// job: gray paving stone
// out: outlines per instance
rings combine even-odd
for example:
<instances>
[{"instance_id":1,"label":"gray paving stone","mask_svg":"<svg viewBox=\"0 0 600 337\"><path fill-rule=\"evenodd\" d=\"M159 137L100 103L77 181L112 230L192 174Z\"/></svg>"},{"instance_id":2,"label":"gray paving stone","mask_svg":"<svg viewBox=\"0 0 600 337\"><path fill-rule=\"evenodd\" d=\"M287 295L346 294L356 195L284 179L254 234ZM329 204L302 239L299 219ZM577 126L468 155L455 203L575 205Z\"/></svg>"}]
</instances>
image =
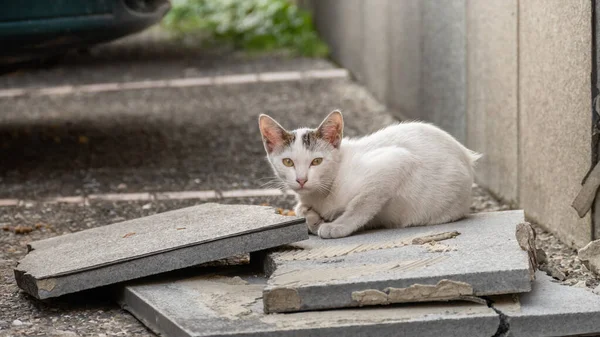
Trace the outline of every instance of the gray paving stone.
<instances>
[{"instance_id":1,"label":"gray paving stone","mask_svg":"<svg viewBox=\"0 0 600 337\"><path fill-rule=\"evenodd\" d=\"M266 279L244 270L230 268L227 273L199 276L173 281L169 280L126 286L121 289L120 304L156 333L166 337L175 336L213 337L220 336L248 337L253 336L311 337L348 336L376 336L380 337L405 336L434 337L445 336L493 336L500 323L499 315L485 305L462 302L428 303L347 310L334 310L319 312L305 312L285 314L264 314L261 298Z\"/></svg>"},{"instance_id":2,"label":"gray paving stone","mask_svg":"<svg viewBox=\"0 0 600 337\"><path fill-rule=\"evenodd\" d=\"M551 277L542 272L536 272L536 279L533 283L533 290L529 293L520 295L520 300L501 300L493 306L506 315L509 328L507 336L514 337L568 336L585 335L600 335L600 297L588 289L562 285L553 282Z\"/></svg>"},{"instance_id":3,"label":"gray paving stone","mask_svg":"<svg viewBox=\"0 0 600 337\"><path fill-rule=\"evenodd\" d=\"M276 214L274 209L269 207L242 205L224 205L209 203L201 205L172 211L30 243L30 252L20 261L15 270L15 277L19 286L33 296L43 299L192 266L244 253L260 250L306 239L308 235L303 219Z\"/></svg>"},{"instance_id":4,"label":"gray paving stone","mask_svg":"<svg viewBox=\"0 0 600 337\"><path fill-rule=\"evenodd\" d=\"M477 300L476 296L530 292L532 274L530 270L527 253L520 248L515 237L516 225L525 220L521 210L474 214L460 221L443 225L365 232L350 237L333 240L323 240L313 236L309 240L278 248L275 252L268 252L265 259L265 272L271 276L264 291L265 312L288 312L424 301L442 301L458 298ZM427 244L412 244L419 239L442 233L456 232L461 233L454 238Z\"/></svg>"}]
</instances>

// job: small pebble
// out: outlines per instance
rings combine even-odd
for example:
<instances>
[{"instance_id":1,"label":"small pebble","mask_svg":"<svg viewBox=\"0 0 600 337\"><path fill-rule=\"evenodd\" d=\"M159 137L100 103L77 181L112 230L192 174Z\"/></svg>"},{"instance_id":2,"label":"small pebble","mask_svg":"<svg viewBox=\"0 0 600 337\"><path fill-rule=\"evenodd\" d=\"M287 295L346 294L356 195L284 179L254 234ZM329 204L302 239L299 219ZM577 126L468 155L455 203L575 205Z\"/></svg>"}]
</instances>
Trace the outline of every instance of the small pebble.
<instances>
[{"instance_id":1,"label":"small pebble","mask_svg":"<svg viewBox=\"0 0 600 337\"><path fill-rule=\"evenodd\" d=\"M23 322L17 319L15 319L12 323L13 326L19 326L23 325Z\"/></svg>"}]
</instances>

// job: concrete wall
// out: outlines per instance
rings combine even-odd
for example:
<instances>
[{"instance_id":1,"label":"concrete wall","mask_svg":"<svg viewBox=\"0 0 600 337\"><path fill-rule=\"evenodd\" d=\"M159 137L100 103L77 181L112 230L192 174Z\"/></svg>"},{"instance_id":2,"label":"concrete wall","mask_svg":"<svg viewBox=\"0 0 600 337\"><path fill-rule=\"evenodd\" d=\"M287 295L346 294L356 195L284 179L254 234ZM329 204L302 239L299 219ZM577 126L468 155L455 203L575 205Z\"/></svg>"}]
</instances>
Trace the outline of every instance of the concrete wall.
<instances>
[{"instance_id":1,"label":"concrete wall","mask_svg":"<svg viewBox=\"0 0 600 337\"><path fill-rule=\"evenodd\" d=\"M433 122L453 135L460 141L464 143L466 139L466 39L465 0L422 0L421 45L421 88L422 92L421 103L419 111L420 115L415 117L424 118Z\"/></svg>"},{"instance_id":2,"label":"concrete wall","mask_svg":"<svg viewBox=\"0 0 600 337\"><path fill-rule=\"evenodd\" d=\"M580 187L581 181L591 164L591 57L592 10L590 0L499 0L303 0L311 4L317 27L331 47L333 58L347 68L381 100L398 113L399 118L428 120L444 128L469 147L485 154L477 170L477 181L501 198L525 209L528 217L557 234L563 241L578 248L593 239L590 215L580 220L570 205Z\"/></svg>"},{"instance_id":3,"label":"concrete wall","mask_svg":"<svg viewBox=\"0 0 600 337\"><path fill-rule=\"evenodd\" d=\"M357 80L366 83L376 97L385 102L397 111L402 118L430 120L444 128L462 142L466 139L465 91L466 71L464 65L466 58L465 0L318 0L310 2L315 14L315 24L331 48L333 59L352 71Z\"/></svg>"},{"instance_id":4,"label":"concrete wall","mask_svg":"<svg viewBox=\"0 0 600 337\"><path fill-rule=\"evenodd\" d=\"M591 1L587 0L520 0L519 5L519 167L519 201L529 217L554 231L566 243L579 247L591 239L591 228L589 215L580 220L570 205L580 189L580 183L591 165L591 31Z\"/></svg>"},{"instance_id":5,"label":"concrete wall","mask_svg":"<svg viewBox=\"0 0 600 337\"><path fill-rule=\"evenodd\" d=\"M467 133L467 147L484 154L479 163L477 170L477 181L482 183L502 199L514 203L518 201L518 89L517 24L517 0L489 1L469 0L467 6L467 24L468 28L467 39L468 48L467 55L467 118L468 122Z\"/></svg>"}]
</instances>

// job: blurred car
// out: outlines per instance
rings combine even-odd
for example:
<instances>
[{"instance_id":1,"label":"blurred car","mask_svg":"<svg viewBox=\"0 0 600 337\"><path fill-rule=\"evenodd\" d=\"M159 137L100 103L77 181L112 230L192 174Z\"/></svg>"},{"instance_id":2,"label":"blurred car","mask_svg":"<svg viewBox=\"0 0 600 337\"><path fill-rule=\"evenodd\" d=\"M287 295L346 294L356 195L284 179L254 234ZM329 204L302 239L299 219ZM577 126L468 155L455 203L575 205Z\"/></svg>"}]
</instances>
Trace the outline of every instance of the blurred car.
<instances>
[{"instance_id":1,"label":"blurred car","mask_svg":"<svg viewBox=\"0 0 600 337\"><path fill-rule=\"evenodd\" d=\"M63 54L72 49L84 49L95 44L112 40L140 31L160 21L171 7L170 0L7 0L1 0L0 5L0 64L4 65L52 57Z\"/></svg>"}]
</instances>

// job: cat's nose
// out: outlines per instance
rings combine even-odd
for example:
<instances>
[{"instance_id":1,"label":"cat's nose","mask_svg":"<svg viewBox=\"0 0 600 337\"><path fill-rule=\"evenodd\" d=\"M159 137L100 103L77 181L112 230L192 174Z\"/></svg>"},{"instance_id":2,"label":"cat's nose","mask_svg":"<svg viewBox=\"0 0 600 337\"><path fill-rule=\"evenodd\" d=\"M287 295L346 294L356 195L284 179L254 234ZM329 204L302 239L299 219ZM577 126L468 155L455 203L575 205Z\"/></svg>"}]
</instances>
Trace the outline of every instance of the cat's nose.
<instances>
[{"instance_id":1,"label":"cat's nose","mask_svg":"<svg viewBox=\"0 0 600 337\"><path fill-rule=\"evenodd\" d=\"M295 180L299 183L299 184L301 188L302 188L307 181L307 179L303 179L299 178Z\"/></svg>"}]
</instances>

